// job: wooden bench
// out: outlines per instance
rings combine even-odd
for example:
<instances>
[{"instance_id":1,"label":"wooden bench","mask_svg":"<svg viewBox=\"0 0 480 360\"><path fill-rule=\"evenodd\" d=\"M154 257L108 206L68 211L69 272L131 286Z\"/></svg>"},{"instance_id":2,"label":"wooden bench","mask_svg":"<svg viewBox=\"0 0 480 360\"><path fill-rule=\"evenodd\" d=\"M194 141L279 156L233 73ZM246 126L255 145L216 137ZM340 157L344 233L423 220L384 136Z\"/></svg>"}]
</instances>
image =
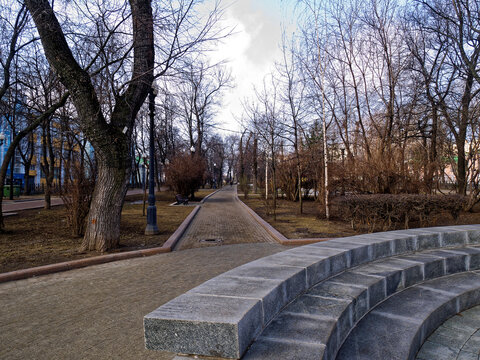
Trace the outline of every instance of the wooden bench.
<instances>
[{"instance_id":1,"label":"wooden bench","mask_svg":"<svg viewBox=\"0 0 480 360\"><path fill-rule=\"evenodd\" d=\"M178 205L182 204L184 205L188 205L188 200L189 202L188 198L183 198L182 195L178 194L175 197L177 203L175 204Z\"/></svg>"}]
</instances>

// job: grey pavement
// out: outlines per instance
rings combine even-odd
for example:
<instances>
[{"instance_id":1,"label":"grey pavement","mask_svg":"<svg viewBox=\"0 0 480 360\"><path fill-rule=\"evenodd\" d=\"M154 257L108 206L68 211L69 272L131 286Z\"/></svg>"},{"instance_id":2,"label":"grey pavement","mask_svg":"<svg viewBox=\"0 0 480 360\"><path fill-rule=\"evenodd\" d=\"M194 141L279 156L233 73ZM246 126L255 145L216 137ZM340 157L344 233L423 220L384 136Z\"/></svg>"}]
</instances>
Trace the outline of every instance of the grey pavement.
<instances>
[{"instance_id":1,"label":"grey pavement","mask_svg":"<svg viewBox=\"0 0 480 360\"><path fill-rule=\"evenodd\" d=\"M18 281L0 284L0 359L173 359L175 355L171 353L145 350L143 334L143 316L161 305L209 279L242 264L287 249L282 245L262 243L220 246L180 251L143 258L132 259Z\"/></svg>"},{"instance_id":2,"label":"grey pavement","mask_svg":"<svg viewBox=\"0 0 480 360\"><path fill-rule=\"evenodd\" d=\"M416 359L419 360L476 360L480 359L480 307L479 305L454 316L445 322L427 339L418 353Z\"/></svg>"},{"instance_id":3,"label":"grey pavement","mask_svg":"<svg viewBox=\"0 0 480 360\"><path fill-rule=\"evenodd\" d=\"M42 196L26 196L19 199L14 200L2 199L2 212L6 213L24 210L36 209L44 207L45 201ZM51 201L51 205L54 206L63 205L63 200L59 197L52 197ZM143 193L143 189L131 189L127 191L127 195L139 194Z\"/></svg>"},{"instance_id":4,"label":"grey pavement","mask_svg":"<svg viewBox=\"0 0 480 360\"><path fill-rule=\"evenodd\" d=\"M277 243L263 227L259 226L258 222L250 215L240 203L236 195L236 186L227 186L222 189L207 199L182 237L177 245L176 249L184 249L218 245L218 243L209 240L220 240L222 244L227 244L260 242Z\"/></svg>"}]
</instances>

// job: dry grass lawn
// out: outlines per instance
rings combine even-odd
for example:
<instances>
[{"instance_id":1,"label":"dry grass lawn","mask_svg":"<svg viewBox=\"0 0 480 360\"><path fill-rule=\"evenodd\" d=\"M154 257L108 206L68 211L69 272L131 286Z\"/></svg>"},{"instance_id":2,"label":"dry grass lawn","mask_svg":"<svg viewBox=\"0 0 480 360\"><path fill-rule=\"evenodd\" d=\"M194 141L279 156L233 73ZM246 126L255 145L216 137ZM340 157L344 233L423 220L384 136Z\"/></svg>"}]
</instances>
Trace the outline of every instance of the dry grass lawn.
<instances>
[{"instance_id":1,"label":"dry grass lawn","mask_svg":"<svg viewBox=\"0 0 480 360\"><path fill-rule=\"evenodd\" d=\"M82 239L71 235L65 219L64 206L58 206L48 210L41 209L21 211L15 216L5 217L6 232L0 234L0 272L4 272L88 257L100 255L100 252L78 252ZM109 253L156 247L161 246L178 227L193 209L193 206L169 206L174 200L174 192L161 192L156 194L157 222L160 233L154 236L145 236L146 217L142 215L142 204L136 203L142 200L143 195L135 195L127 196L122 214L120 248ZM196 192L196 197L200 199L209 194L211 190Z\"/></svg>"},{"instance_id":2,"label":"dry grass lawn","mask_svg":"<svg viewBox=\"0 0 480 360\"><path fill-rule=\"evenodd\" d=\"M239 193L239 198L244 202L266 221L289 239L304 238L327 238L342 237L366 233L368 229L361 229L353 230L350 223L334 220L328 221L320 217L320 213L319 204L312 200L304 201L304 212L300 215L298 209L298 202L293 202L281 199L277 200L276 220L275 221L271 211L272 201L269 202L270 210L267 214L267 207L265 201L255 194L251 195L245 200L242 193ZM444 214L431 220L429 226L444 226L468 224L480 224L480 204L477 204L473 212L463 212L457 221L453 220L449 214ZM413 223L409 224L411 228L420 227L420 224Z\"/></svg>"},{"instance_id":3,"label":"dry grass lawn","mask_svg":"<svg viewBox=\"0 0 480 360\"><path fill-rule=\"evenodd\" d=\"M361 233L353 231L349 225L339 221L328 221L318 218L319 210L319 204L312 200L304 201L303 206L303 214L299 214L299 208L298 203L280 199L277 200L276 219L275 221L272 214L272 200L269 204L270 211L267 215L267 207L265 201L258 196L250 195L246 201L241 193L238 197L266 221L286 237L290 239L303 238L321 238L342 237L354 235Z\"/></svg>"}]
</instances>

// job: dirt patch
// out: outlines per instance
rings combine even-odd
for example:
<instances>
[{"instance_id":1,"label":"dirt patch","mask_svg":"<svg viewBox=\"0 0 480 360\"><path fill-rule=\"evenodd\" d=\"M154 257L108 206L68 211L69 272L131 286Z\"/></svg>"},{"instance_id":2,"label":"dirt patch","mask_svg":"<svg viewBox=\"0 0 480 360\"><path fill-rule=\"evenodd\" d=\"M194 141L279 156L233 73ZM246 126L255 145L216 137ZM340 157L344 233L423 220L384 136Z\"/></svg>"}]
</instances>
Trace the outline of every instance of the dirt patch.
<instances>
[{"instance_id":1,"label":"dirt patch","mask_svg":"<svg viewBox=\"0 0 480 360\"><path fill-rule=\"evenodd\" d=\"M102 255L98 252L78 252L82 238L72 236L67 226L64 207L58 206L49 210L39 209L33 210L17 211L18 215L5 218L6 231L0 234L0 272L5 272L66 261ZM160 233L154 236L145 236L146 216L142 215L143 203L131 204L143 199L142 194L127 196L122 213L120 247L107 253L112 253L157 247L162 245L178 227L193 209L193 206L170 206L175 197L173 192L161 192L156 194L157 218L157 223ZM197 191L196 198L200 200L212 191Z\"/></svg>"}]
</instances>

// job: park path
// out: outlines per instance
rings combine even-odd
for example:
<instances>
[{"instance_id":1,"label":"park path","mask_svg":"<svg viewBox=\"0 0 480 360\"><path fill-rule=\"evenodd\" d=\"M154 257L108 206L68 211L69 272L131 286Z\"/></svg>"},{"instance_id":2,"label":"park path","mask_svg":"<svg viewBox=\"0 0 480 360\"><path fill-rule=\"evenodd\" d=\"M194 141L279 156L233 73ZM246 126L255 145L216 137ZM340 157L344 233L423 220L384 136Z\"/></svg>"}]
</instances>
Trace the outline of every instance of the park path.
<instances>
[{"instance_id":1,"label":"park path","mask_svg":"<svg viewBox=\"0 0 480 360\"><path fill-rule=\"evenodd\" d=\"M190 225L177 244L176 248L181 250L208 246L223 245L242 243L257 243L261 242L272 243L277 243L272 237L246 210L236 195L237 191L236 186L226 186L208 198L202 205L199 211ZM220 240L220 242L216 242L212 240Z\"/></svg>"},{"instance_id":2,"label":"park path","mask_svg":"<svg viewBox=\"0 0 480 360\"><path fill-rule=\"evenodd\" d=\"M13 200L3 199L2 204L2 210L3 214L17 211L35 209L43 208L45 203L44 196L25 196L24 198L20 199ZM51 205L54 206L63 205L63 200L59 197L52 197L51 201ZM127 191L127 195L142 194L144 190L140 189L131 189Z\"/></svg>"},{"instance_id":3,"label":"park path","mask_svg":"<svg viewBox=\"0 0 480 360\"><path fill-rule=\"evenodd\" d=\"M17 281L0 284L0 359L18 360L28 359L47 360L56 359L83 360L112 359L137 360L145 359L168 360L175 358L175 354L158 351L145 350L143 336L143 317L161 305L213 277L247 262L287 249L283 245L261 243L220 246L179 251L142 258L131 259Z\"/></svg>"},{"instance_id":4,"label":"park path","mask_svg":"<svg viewBox=\"0 0 480 360\"><path fill-rule=\"evenodd\" d=\"M147 359L170 360L176 356L171 353L145 350L143 336L143 317L161 305L213 277L250 261L288 249L277 243L245 212L235 195L236 187L229 187L211 196L202 206L193 223L186 231L183 241L185 247L203 246L197 239L214 237L223 239L224 246L209 246L157 255L120 261L27 279L0 284L0 359ZM227 245L233 242L244 242L243 244Z\"/></svg>"}]
</instances>

